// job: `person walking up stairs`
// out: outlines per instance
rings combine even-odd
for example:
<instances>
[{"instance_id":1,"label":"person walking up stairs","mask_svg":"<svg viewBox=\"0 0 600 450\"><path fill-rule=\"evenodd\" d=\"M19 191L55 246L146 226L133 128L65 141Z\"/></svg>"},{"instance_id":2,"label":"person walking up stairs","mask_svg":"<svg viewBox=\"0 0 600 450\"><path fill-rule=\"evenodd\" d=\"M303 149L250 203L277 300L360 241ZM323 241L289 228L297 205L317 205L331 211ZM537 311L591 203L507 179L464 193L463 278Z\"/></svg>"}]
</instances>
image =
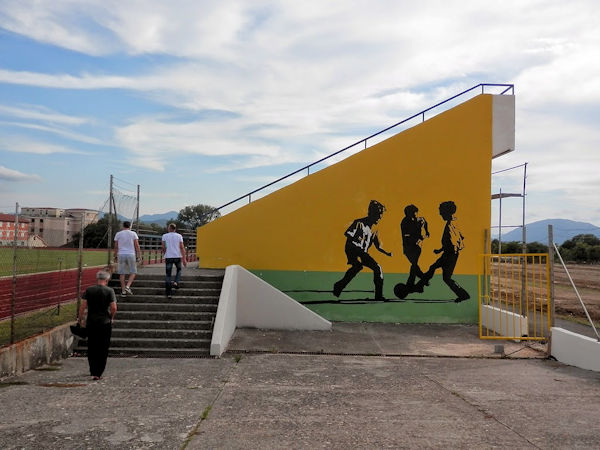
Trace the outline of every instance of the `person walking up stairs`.
<instances>
[{"instance_id":1,"label":"person walking up stairs","mask_svg":"<svg viewBox=\"0 0 600 450\"><path fill-rule=\"evenodd\" d=\"M166 295L168 299L172 299L172 288L178 289L181 277L182 265L187 267L186 256L186 252L183 241L182 235L176 232L176 225L172 223L168 225L168 233L163 234L162 239L162 250L165 255L165 260L166 276L165 281ZM175 279L172 283L171 278L173 265L176 265L176 272Z\"/></svg>"}]
</instances>

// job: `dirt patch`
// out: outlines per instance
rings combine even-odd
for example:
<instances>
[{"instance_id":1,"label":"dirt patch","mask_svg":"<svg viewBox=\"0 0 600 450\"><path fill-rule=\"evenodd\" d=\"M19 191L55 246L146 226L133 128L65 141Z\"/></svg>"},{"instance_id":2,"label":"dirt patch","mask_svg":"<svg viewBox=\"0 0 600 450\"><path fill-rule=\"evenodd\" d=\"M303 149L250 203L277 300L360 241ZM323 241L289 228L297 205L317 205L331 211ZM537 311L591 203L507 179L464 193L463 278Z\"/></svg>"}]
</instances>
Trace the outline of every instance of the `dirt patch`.
<instances>
[{"instance_id":1,"label":"dirt patch","mask_svg":"<svg viewBox=\"0 0 600 450\"><path fill-rule=\"evenodd\" d=\"M586 265L566 264L570 275L592 319L596 321L600 320L600 265ZM561 314L570 315L576 317L586 318L584 310L579 301L564 269L561 264L555 264L554 269L554 286L555 308L557 314Z\"/></svg>"},{"instance_id":2,"label":"dirt patch","mask_svg":"<svg viewBox=\"0 0 600 450\"><path fill-rule=\"evenodd\" d=\"M527 279L528 298L526 307L537 311L548 310L547 297L547 268L545 263L528 264L526 274L522 273L522 266L518 260L512 260L517 262L505 261L500 264L495 263L490 266L490 288L493 301L517 310L520 306L521 289L523 277ZM571 264L567 266L570 275L593 321L600 321L600 265ZM557 314L581 319L587 322L585 312L572 286L568 276L561 264L554 264L554 287L555 309Z\"/></svg>"}]
</instances>

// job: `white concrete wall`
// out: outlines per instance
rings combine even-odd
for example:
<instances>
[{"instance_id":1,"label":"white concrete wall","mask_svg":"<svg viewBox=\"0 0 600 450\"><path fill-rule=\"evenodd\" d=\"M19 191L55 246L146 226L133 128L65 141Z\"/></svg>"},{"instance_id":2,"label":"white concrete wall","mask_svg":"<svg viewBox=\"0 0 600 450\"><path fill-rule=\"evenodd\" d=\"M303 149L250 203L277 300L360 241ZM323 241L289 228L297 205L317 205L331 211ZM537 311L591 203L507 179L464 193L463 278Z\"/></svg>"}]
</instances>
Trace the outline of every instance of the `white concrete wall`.
<instances>
[{"instance_id":1,"label":"white concrete wall","mask_svg":"<svg viewBox=\"0 0 600 450\"><path fill-rule=\"evenodd\" d=\"M220 356L225 350L235 330L237 322L237 273L236 266L228 266L225 271L224 279L220 295L217 312L214 325L210 349L210 354L214 356Z\"/></svg>"},{"instance_id":2,"label":"white concrete wall","mask_svg":"<svg viewBox=\"0 0 600 450\"><path fill-rule=\"evenodd\" d=\"M519 337L528 336L528 322L527 317L505 310L487 305L481 305L481 315L480 319L482 326L489 330L493 331L499 335L514 338Z\"/></svg>"},{"instance_id":3,"label":"white concrete wall","mask_svg":"<svg viewBox=\"0 0 600 450\"><path fill-rule=\"evenodd\" d=\"M493 141L492 150L492 157L495 158L503 154L513 151L515 148L515 95L493 95L493 118L492 137Z\"/></svg>"},{"instance_id":4,"label":"white concrete wall","mask_svg":"<svg viewBox=\"0 0 600 450\"><path fill-rule=\"evenodd\" d=\"M331 323L290 297L275 288L237 264L226 268L224 280L216 316L211 344L211 355L218 356L224 353L234 332L237 327L242 327L287 330L331 330Z\"/></svg>"},{"instance_id":5,"label":"white concrete wall","mask_svg":"<svg viewBox=\"0 0 600 450\"><path fill-rule=\"evenodd\" d=\"M595 339L585 336L557 327L551 327L551 354L559 361L563 363L581 368L600 372L600 343Z\"/></svg>"}]
</instances>

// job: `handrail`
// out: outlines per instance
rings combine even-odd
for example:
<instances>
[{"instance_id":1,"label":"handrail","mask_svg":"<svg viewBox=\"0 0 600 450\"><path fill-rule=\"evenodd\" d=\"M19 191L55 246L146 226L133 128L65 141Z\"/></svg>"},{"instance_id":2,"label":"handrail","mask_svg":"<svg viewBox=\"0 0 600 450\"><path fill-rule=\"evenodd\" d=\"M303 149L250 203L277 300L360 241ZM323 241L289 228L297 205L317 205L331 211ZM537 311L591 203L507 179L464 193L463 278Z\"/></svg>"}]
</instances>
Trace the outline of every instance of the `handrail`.
<instances>
[{"instance_id":1,"label":"handrail","mask_svg":"<svg viewBox=\"0 0 600 450\"><path fill-rule=\"evenodd\" d=\"M468 93L480 87L483 95L485 92L485 87L506 87L499 95L503 95L510 91L514 96L514 84L480 83L438 103L390 126L339 150L275 180L237 198L214 209L218 211L247 197L250 204L252 195L267 188L296 174L305 170L310 174L310 168L355 146L362 143L367 147L367 141L400 125L417 117L422 116L423 123L425 120L425 113Z\"/></svg>"}]
</instances>

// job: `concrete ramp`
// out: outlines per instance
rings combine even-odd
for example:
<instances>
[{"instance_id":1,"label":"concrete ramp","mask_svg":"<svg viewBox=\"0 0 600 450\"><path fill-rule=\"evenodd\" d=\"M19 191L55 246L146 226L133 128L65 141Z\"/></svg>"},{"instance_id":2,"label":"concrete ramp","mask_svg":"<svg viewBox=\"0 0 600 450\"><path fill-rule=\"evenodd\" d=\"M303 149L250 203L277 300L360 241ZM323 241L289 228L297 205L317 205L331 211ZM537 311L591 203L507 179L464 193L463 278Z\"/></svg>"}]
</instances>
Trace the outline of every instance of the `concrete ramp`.
<instances>
[{"instance_id":1,"label":"concrete ramp","mask_svg":"<svg viewBox=\"0 0 600 450\"><path fill-rule=\"evenodd\" d=\"M213 331L210 352L211 356L220 356L226 349L236 328L240 327L259 328L274 330L331 330L331 323L237 264L226 268Z\"/></svg>"}]
</instances>

